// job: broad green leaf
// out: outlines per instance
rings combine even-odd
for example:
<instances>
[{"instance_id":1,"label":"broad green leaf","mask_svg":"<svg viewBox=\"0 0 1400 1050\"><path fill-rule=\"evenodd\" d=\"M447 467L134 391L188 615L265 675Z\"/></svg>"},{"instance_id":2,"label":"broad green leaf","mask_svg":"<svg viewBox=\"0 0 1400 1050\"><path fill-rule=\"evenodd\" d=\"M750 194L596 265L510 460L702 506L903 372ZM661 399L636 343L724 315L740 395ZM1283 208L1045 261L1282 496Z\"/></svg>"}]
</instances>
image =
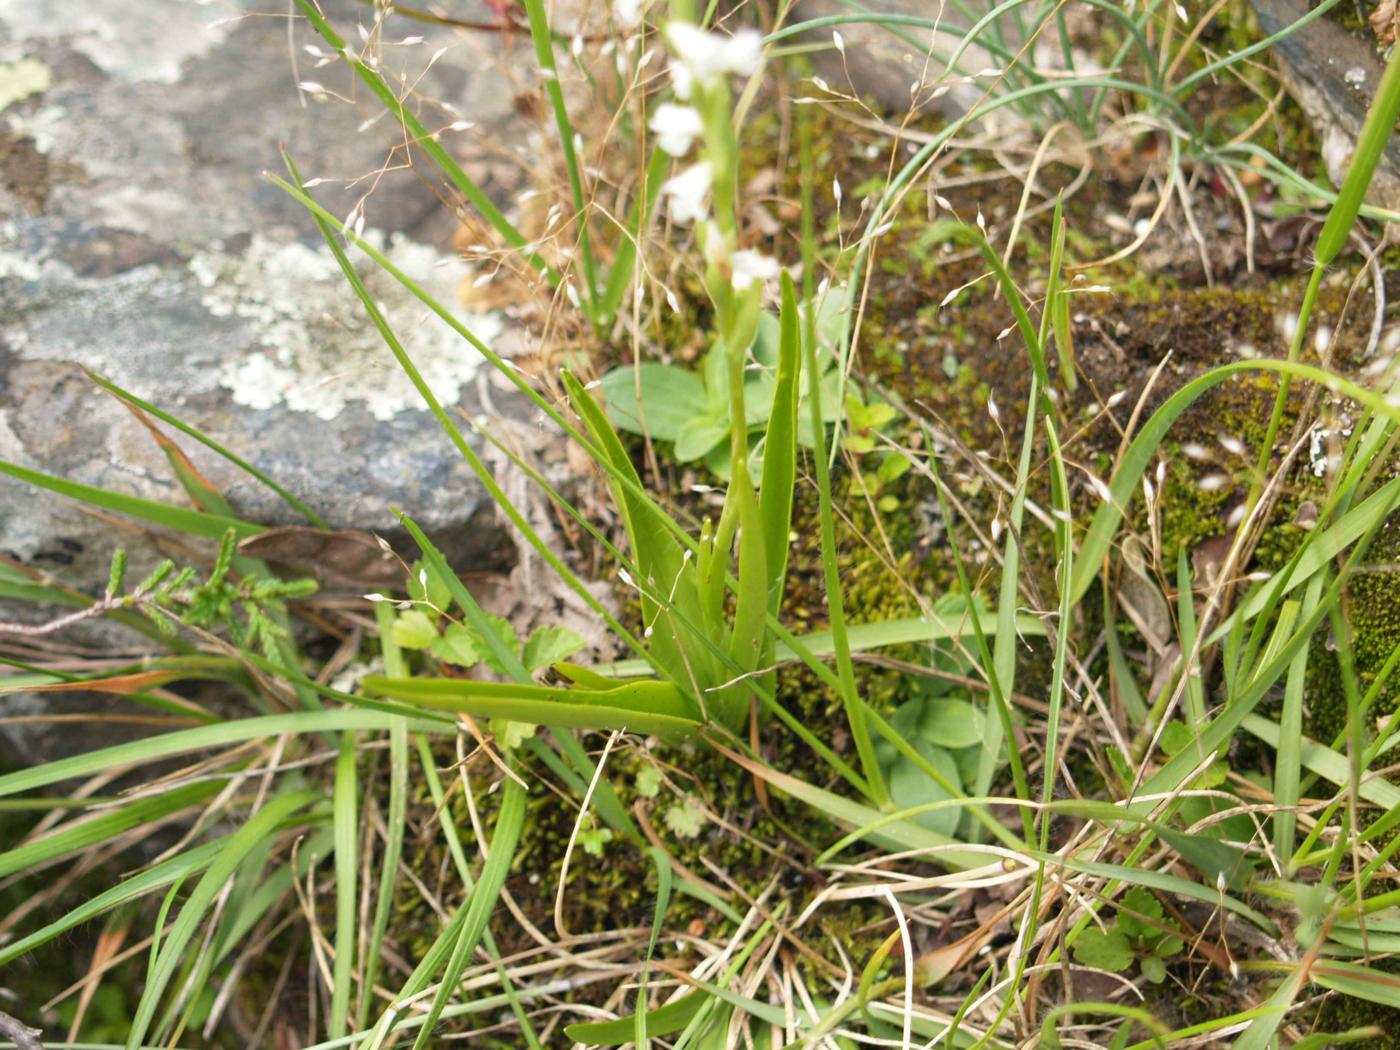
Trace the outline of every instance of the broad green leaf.
<instances>
[{"instance_id":1,"label":"broad green leaf","mask_svg":"<svg viewBox=\"0 0 1400 1050\"><path fill-rule=\"evenodd\" d=\"M777 380L775 376L767 372L750 373L744 384L745 402L745 420L747 428L752 429L766 426L770 417L777 386Z\"/></svg>"},{"instance_id":2,"label":"broad green leaf","mask_svg":"<svg viewBox=\"0 0 1400 1050\"><path fill-rule=\"evenodd\" d=\"M475 666L481 659L470 631L463 624L453 623L448 625L441 636L435 638L428 647L430 653L442 661L467 668Z\"/></svg>"},{"instance_id":3,"label":"broad green leaf","mask_svg":"<svg viewBox=\"0 0 1400 1050\"><path fill-rule=\"evenodd\" d=\"M524 649L522 660L527 670L533 673L568 659L578 653L585 645L584 639L576 632L569 628L558 626L540 627L532 633Z\"/></svg>"},{"instance_id":4,"label":"broad green leaf","mask_svg":"<svg viewBox=\"0 0 1400 1050\"><path fill-rule=\"evenodd\" d=\"M727 419L722 419L708 413L691 417L681 427L676 436L674 453L678 462L686 463L700 459L728 439L730 431Z\"/></svg>"},{"instance_id":5,"label":"broad green leaf","mask_svg":"<svg viewBox=\"0 0 1400 1050\"><path fill-rule=\"evenodd\" d=\"M924 740L948 749L966 748L981 744L985 734L985 717L982 711L966 700L933 698L923 701L923 709L918 724L918 731Z\"/></svg>"},{"instance_id":6,"label":"broad green leaf","mask_svg":"<svg viewBox=\"0 0 1400 1050\"><path fill-rule=\"evenodd\" d=\"M560 374L571 403L583 420L587 430L615 473L609 485L643 579L674 581L671 590L672 607L690 622L704 627L693 570L661 511L634 493L642 492L641 480L622 443L598 405L575 377L567 372ZM694 675L711 681L708 653L702 656L697 646L686 646L675 630L654 631L649 641L649 655L655 664L642 672L661 670L675 681L690 681ZM644 621L652 626L662 613L658 604L643 594L642 608ZM617 479L625 478L629 483L626 487Z\"/></svg>"},{"instance_id":7,"label":"broad green leaf","mask_svg":"<svg viewBox=\"0 0 1400 1050\"><path fill-rule=\"evenodd\" d=\"M432 620L422 610L410 609L399 613L395 620L392 633L395 644L404 649L419 650L428 648L438 640L437 630Z\"/></svg>"},{"instance_id":8,"label":"broad green leaf","mask_svg":"<svg viewBox=\"0 0 1400 1050\"><path fill-rule=\"evenodd\" d=\"M472 634L474 645L484 664L498 674L508 676L513 675L515 667L521 663L521 647L513 624L503 617L481 612L478 617L469 617L468 629Z\"/></svg>"},{"instance_id":9,"label":"broad green leaf","mask_svg":"<svg viewBox=\"0 0 1400 1050\"><path fill-rule=\"evenodd\" d=\"M523 746L527 740L533 738L538 728L535 724L503 719L493 719L491 723L492 731L498 744L503 751L508 752L515 750Z\"/></svg>"},{"instance_id":10,"label":"broad green leaf","mask_svg":"<svg viewBox=\"0 0 1400 1050\"><path fill-rule=\"evenodd\" d=\"M900 810L954 797L912 762L901 756L892 765L889 775L889 787L893 802ZM910 819L936 833L951 836L956 830L962 817L963 810L952 807L918 814ZM949 752L925 741L916 741L916 747L919 753L947 779L956 785L960 783L960 774L957 763Z\"/></svg>"},{"instance_id":11,"label":"broad green leaf","mask_svg":"<svg viewBox=\"0 0 1400 1050\"><path fill-rule=\"evenodd\" d=\"M1248 872L1250 865L1249 857L1239 848L1204 834L1191 834L1160 828L1158 833L1180 856L1208 877L1212 884L1223 878L1227 885L1235 885L1242 875Z\"/></svg>"},{"instance_id":12,"label":"broad green leaf","mask_svg":"<svg viewBox=\"0 0 1400 1050\"><path fill-rule=\"evenodd\" d=\"M637 434L648 434L655 440L677 442L683 427L706 405L706 387L698 376L680 367L650 362L616 368L602 377L597 385L605 400L605 407L609 417L618 428Z\"/></svg>"},{"instance_id":13,"label":"broad green leaf","mask_svg":"<svg viewBox=\"0 0 1400 1050\"><path fill-rule=\"evenodd\" d=\"M407 584L408 597L415 602L426 602L433 610L446 610L452 600L452 594L445 582L437 574L427 571L428 567L424 560L418 559L412 565Z\"/></svg>"},{"instance_id":14,"label":"broad green leaf","mask_svg":"<svg viewBox=\"0 0 1400 1050\"><path fill-rule=\"evenodd\" d=\"M603 856L605 848L615 837L611 829L605 828L593 828L579 833L579 842L587 854L599 858ZM669 867L665 869L669 874Z\"/></svg>"},{"instance_id":15,"label":"broad green leaf","mask_svg":"<svg viewBox=\"0 0 1400 1050\"><path fill-rule=\"evenodd\" d=\"M1084 930L1076 940L1073 947L1073 954L1078 962L1088 967L1115 972L1127 970L1133 963L1135 954L1125 935L1114 926L1105 931L1095 926Z\"/></svg>"},{"instance_id":16,"label":"broad green leaf","mask_svg":"<svg viewBox=\"0 0 1400 1050\"><path fill-rule=\"evenodd\" d=\"M1160 937L1161 933L1157 926L1150 924L1148 920L1156 920L1160 922L1164 916L1162 905L1151 892L1141 887L1134 886L1128 889L1121 899L1116 921L1118 928L1128 937L1135 940L1147 937Z\"/></svg>"}]
</instances>

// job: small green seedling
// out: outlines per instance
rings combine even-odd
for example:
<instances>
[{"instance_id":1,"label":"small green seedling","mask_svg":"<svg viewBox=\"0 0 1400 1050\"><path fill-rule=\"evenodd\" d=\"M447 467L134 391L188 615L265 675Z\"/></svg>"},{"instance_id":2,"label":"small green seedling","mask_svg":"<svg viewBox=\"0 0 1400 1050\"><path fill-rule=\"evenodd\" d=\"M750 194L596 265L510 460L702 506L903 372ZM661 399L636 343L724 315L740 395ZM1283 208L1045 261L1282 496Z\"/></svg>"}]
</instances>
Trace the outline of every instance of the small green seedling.
<instances>
[{"instance_id":1,"label":"small green seedling","mask_svg":"<svg viewBox=\"0 0 1400 1050\"><path fill-rule=\"evenodd\" d=\"M686 839L696 838L701 832L706 821L704 810L691 799L686 798L667 809L664 818L666 826L677 836Z\"/></svg>"},{"instance_id":2,"label":"small green seedling","mask_svg":"<svg viewBox=\"0 0 1400 1050\"><path fill-rule=\"evenodd\" d=\"M433 576L415 565L415 574L408 586L410 607L396 612L393 628L393 640L400 648L425 652L442 662L463 668L471 668L481 664L500 675L508 674L488 643L469 623L453 621L442 612L450 602L450 597ZM513 626L508 620L487 614L491 625L533 676L578 653L585 645L584 639L571 629L554 626L538 627L522 645Z\"/></svg>"},{"instance_id":3,"label":"small green seedling","mask_svg":"<svg viewBox=\"0 0 1400 1050\"><path fill-rule=\"evenodd\" d=\"M462 668L473 668L479 664L502 676L509 673L489 643L469 623L453 621L441 611L450 605L451 597L443 583L420 565L416 565L408 587L410 607L396 611L392 629L393 640L400 649L423 651L440 662ZM583 638L568 628L554 626L538 627L522 645L513 625L503 618L486 614L491 626L529 673L536 675L578 653L585 645ZM497 743L505 751L515 750L535 734L536 724L494 717L490 724Z\"/></svg>"},{"instance_id":4,"label":"small green seedling","mask_svg":"<svg viewBox=\"0 0 1400 1050\"><path fill-rule=\"evenodd\" d=\"M1143 976L1153 983L1160 983L1166 976L1165 961L1183 951L1184 942L1175 923L1165 918L1162 904L1146 889L1134 886L1124 894L1114 923L1106 928L1092 927L1084 930L1073 945L1074 957L1083 965L1116 973L1126 971L1137 961Z\"/></svg>"},{"instance_id":5,"label":"small green seedling","mask_svg":"<svg viewBox=\"0 0 1400 1050\"><path fill-rule=\"evenodd\" d=\"M896 420L898 413L894 407L874 397L867 401L852 393L847 396L845 405L847 424L844 446L857 460L857 481L863 493L874 501L880 512L891 513L899 507L898 497L884 490L909 471L912 462L902 452L890 449L877 457L873 454L881 444L877 436Z\"/></svg>"}]
</instances>

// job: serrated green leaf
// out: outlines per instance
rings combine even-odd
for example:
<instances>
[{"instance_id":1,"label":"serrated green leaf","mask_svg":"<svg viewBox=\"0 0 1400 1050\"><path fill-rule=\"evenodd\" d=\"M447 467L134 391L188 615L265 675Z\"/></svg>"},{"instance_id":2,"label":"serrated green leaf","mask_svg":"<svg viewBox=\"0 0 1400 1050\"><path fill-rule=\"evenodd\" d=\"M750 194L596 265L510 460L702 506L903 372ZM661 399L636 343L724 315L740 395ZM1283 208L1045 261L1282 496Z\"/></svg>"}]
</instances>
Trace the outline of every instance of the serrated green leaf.
<instances>
[{"instance_id":1,"label":"serrated green leaf","mask_svg":"<svg viewBox=\"0 0 1400 1050\"><path fill-rule=\"evenodd\" d=\"M534 736L538 728L536 724L517 721L508 719L497 718L491 720L491 728L499 747L507 753L518 748Z\"/></svg>"},{"instance_id":2,"label":"serrated green leaf","mask_svg":"<svg viewBox=\"0 0 1400 1050\"><path fill-rule=\"evenodd\" d=\"M513 669L498 654L488 640L468 626L473 642L485 665L498 674L505 676L512 675ZM492 628L505 647L518 658L521 648L514 626L506 619L490 614L483 614L485 620Z\"/></svg>"},{"instance_id":3,"label":"serrated green leaf","mask_svg":"<svg viewBox=\"0 0 1400 1050\"><path fill-rule=\"evenodd\" d=\"M578 633L569 628L558 626L550 626L536 629L530 637L523 652L522 661L528 671L533 672L546 668L558 662L566 660L584 648L586 642Z\"/></svg>"},{"instance_id":4,"label":"serrated green leaf","mask_svg":"<svg viewBox=\"0 0 1400 1050\"><path fill-rule=\"evenodd\" d=\"M607 844L613 840L615 834L608 828L596 828L580 832L579 841L586 853L595 857L601 857Z\"/></svg>"},{"instance_id":5,"label":"serrated green leaf","mask_svg":"<svg viewBox=\"0 0 1400 1050\"><path fill-rule=\"evenodd\" d=\"M1162 905L1151 892L1141 887L1133 887L1126 891L1121 901L1116 924L1126 937L1134 941L1150 937L1160 936L1160 929L1147 920L1162 920L1164 915Z\"/></svg>"},{"instance_id":6,"label":"serrated green leaf","mask_svg":"<svg viewBox=\"0 0 1400 1050\"><path fill-rule=\"evenodd\" d=\"M1111 972L1122 972L1132 965L1135 955L1126 937L1114 927L1106 931L1091 926L1083 931L1073 945L1073 953L1077 961L1086 966Z\"/></svg>"},{"instance_id":7,"label":"serrated green leaf","mask_svg":"<svg viewBox=\"0 0 1400 1050\"><path fill-rule=\"evenodd\" d=\"M654 766L646 765L638 772L635 779L635 788L640 795L646 798L654 798L658 794L661 783L661 775Z\"/></svg>"},{"instance_id":8,"label":"serrated green leaf","mask_svg":"<svg viewBox=\"0 0 1400 1050\"><path fill-rule=\"evenodd\" d=\"M673 833L682 838L693 839L699 835L705 823L704 812L689 799L668 808L664 817L666 825Z\"/></svg>"},{"instance_id":9,"label":"serrated green leaf","mask_svg":"<svg viewBox=\"0 0 1400 1050\"><path fill-rule=\"evenodd\" d=\"M911 468L911 460L901 452L890 452L882 460L877 470L877 476L881 483L889 484L906 474Z\"/></svg>"},{"instance_id":10,"label":"serrated green leaf","mask_svg":"<svg viewBox=\"0 0 1400 1050\"><path fill-rule=\"evenodd\" d=\"M399 613L395 619L392 633L395 644L402 648L414 650L426 649L438 639L436 627L430 618L420 610L411 609Z\"/></svg>"},{"instance_id":11,"label":"serrated green leaf","mask_svg":"<svg viewBox=\"0 0 1400 1050\"><path fill-rule=\"evenodd\" d=\"M428 647L429 653L447 663L468 668L476 665L481 659L470 631L463 625L454 623L449 625L441 636L434 639Z\"/></svg>"}]
</instances>

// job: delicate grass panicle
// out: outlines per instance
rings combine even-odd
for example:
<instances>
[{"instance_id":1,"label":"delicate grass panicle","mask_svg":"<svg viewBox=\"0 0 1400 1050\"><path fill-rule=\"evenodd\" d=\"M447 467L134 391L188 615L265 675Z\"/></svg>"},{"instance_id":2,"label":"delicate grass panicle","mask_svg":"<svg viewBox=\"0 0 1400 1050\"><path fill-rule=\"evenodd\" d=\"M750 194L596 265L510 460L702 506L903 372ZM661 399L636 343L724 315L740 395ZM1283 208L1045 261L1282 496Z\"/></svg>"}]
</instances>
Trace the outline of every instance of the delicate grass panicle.
<instances>
[{"instance_id":1,"label":"delicate grass panicle","mask_svg":"<svg viewBox=\"0 0 1400 1050\"><path fill-rule=\"evenodd\" d=\"M415 166L492 233L530 287L581 323L520 321L541 344L530 364L507 361L311 191L293 163L276 183L306 209L393 358L537 564L558 580L541 603L584 610L608 628L614 648L594 651L564 622L524 630L491 612L407 512L403 584L349 603L275 574L245 541L260 533L164 434L157 439L194 509L139 499L0 462L10 478L185 537L184 554L133 585L120 551L102 593L0 558L0 597L50 610L2 624L0 692L117 693L152 736L0 774L0 797L17 836L0 857L13 909L0 926L0 981L17 1016L40 1020L22 965L93 944L62 996L70 1045L80 1045L101 988L116 989L115 1045L362 1047L613 1045L708 1047L1324 1046L1375 1039L1374 1011L1400 1009L1400 892L1394 889L1400 792L1389 773L1397 649L1383 654L1352 625L1357 582L1390 570L1400 386L1382 351L1351 370L1304 355L1328 283L1349 277L1348 247L1394 216L1363 201L1400 109L1400 57L1389 62L1344 185L1329 190L1263 146L1274 108L1265 50L1338 5L1326 0L1272 39L1254 39L1227 6L1018 0L916 16L852 9L822 18L621 1L599 26L573 25L537 0L521 12L556 153L564 245L533 240L426 125L420 98L388 75L377 50L390 19L452 20L375 3L362 33L342 35L314 0L296 0L299 16L387 112ZM1136 408L1104 390L1099 343L1124 351L1082 302L1116 283L1162 229L1198 242L1203 281L1215 279L1200 210L1223 229L1238 206L1253 268L1258 212L1325 208L1308 279L1279 293L1299 308L1287 355L1143 372ZM1014 362L1021 405L977 388L1002 447L970 448L961 429L876 384L861 351L909 287L891 288L882 244L904 236L934 260L918 313L932 333L958 332L966 310L994 311L1002 337L971 352ZM573 499L487 423L465 435L365 286L364 267L378 267L450 327L592 464L604 494ZM1256 448L1231 434L1241 492L1210 565L1161 542L1166 456L1216 393L1264 385L1275 400ZM892 34L915 57L909 119L893 124L807 69L815 51L854 52L841 26ZM156 419L268 486L318 530L326 521L250 463L164 410L94 375L156 433ZM597 892L599 868L629 872L631 895L608 929L571 929L571 894ZM852 586L852 549L892 570L908 619L880 620ZM549 502L577 549L566 553L488 464L483 443ZM137 633L142 655L94 656L70 631L100 617ZM1233 101L1262 93L1262 115L1229 138L1201 117ZM933 120L926 105L969 86L982 94L958 120ZM885 159L868 163L818 121L846 119ZM1020 179L1019 205L999 212L978 185ZM616 583L623 614L581 570L590 552ZM781 130L773 159L747 120L771 109ZM1299 455L1327 440L1323 469L1299 487ZM1390 347L1383 286L1372 347ZM1281 553L1266 573L1251 556L1264 540ZM736 842L773 871L729 863ZM553 353L560 330L595 353ZM1103 421L1119 428L1108 446L1085 438ZM888 543L895 518L920 557ZM1085 227L1112 212L1125 237ZM1324 678L1341 716L1321 720Z\"/></svg>"}]
</instances>

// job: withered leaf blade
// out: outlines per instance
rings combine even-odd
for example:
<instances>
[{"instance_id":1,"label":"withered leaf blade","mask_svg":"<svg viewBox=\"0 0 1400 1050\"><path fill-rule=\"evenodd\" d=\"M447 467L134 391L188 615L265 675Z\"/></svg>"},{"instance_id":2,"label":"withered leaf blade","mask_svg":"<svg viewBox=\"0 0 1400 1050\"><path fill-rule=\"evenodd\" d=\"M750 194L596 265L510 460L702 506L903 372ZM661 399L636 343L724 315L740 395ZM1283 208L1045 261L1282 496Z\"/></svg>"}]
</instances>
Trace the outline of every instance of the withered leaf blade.
<instances>
[{"instance_id":1,"label":"withered leaf blade","mask_svg":"<svg viewBox=\"0 0 1400 1050\"><path fill-rule=\"evenodd\" d=\"M404 581L404 570L399 560L381 547L377 538L366 532L355 530L323 530L308 526L285 526L270 529L242 541L238 548L241 554L266 561L298 575L314 577L324 585L361 589L399 584Z\"/></svg>"}]
</instances>

